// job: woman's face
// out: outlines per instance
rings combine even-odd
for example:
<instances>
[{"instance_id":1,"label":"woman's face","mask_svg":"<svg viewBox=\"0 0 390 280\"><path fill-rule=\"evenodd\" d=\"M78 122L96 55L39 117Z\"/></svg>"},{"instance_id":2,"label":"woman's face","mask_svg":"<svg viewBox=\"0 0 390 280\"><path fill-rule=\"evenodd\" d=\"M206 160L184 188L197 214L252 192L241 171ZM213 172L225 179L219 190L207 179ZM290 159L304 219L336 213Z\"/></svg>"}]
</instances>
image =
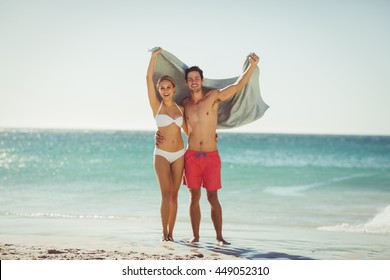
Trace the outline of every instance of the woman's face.
<instances>
[{"instance_id":1,"label":"woman's face","mask_svg":"<svg viewBox=\"0 0 390 280\"><path fill-rule=\"evenodd\" d=\"M158 89L160 95L162 99L166 99L173 98L174 92L175 92L175 88L171 81L165 80L161 80L163 81L160 81Z\"/></svg>"}]
</instances>

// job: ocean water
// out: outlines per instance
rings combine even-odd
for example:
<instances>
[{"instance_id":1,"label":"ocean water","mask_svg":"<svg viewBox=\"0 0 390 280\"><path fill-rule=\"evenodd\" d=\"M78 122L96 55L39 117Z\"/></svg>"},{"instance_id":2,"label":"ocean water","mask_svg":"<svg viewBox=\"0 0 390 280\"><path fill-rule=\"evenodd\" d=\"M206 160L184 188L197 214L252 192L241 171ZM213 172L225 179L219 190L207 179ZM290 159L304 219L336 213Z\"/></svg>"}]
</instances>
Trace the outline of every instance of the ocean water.
<instances>
[{"instance_id":1,"label":"ocean water","mask_svg":"<svg viewBox=\"0 0 390 280\"><path fill-rule=\"evenodd\" d=\"M337 136L315 135L253 134L219 132L219 150L222 162L222 188L219 195L223 210L224 237L233 244L220 248L214 245L215 236L210 217L210 210L204 191L201 203L202 208L201 241L194 249L207 250L250 259L276 258L280 259L390 259L390 137L380 136ZM119 240L162 250L160 239L161 234L159 210L160 204L160 193L152 165L154 142L154 132L120 131L100 131L8 130L3 128L0 132L0 235L39 236L53 236L92 237L115 241ZM175 234L175 246L188 246L185 241L192 236L188 213L188 190L182 185L179 195L179 207Z\"/></svg>"}]
</instances>

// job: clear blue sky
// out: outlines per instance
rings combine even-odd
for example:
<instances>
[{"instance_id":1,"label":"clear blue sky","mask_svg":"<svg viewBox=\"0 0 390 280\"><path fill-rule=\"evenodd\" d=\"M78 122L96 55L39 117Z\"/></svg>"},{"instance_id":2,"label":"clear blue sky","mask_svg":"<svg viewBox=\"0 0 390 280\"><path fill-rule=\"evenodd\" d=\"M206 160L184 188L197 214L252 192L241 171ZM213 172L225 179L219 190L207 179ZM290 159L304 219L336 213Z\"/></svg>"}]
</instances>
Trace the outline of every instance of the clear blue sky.
<instances>
[{"instance_id":1,"label":"clear blue sky","mask_svg":"<svg viewBox=\"0 0 390 280\"><path fill-rule=\"evenodd\" d=\"M189 65L200 65L208 78L228 78L240 75L245 56L253 50L261 56L260 77L262 96L271 107L262 119L233 131L296 133L377 134L390 135L390 2L383 0L351 1L244 1L185 1L65 0L61 1L0 0L0 127L76 128L103 129L155 129L155 124L147 100L145 74L150 55L147 49L159 45Z\"/></svg>"}]
</instances>

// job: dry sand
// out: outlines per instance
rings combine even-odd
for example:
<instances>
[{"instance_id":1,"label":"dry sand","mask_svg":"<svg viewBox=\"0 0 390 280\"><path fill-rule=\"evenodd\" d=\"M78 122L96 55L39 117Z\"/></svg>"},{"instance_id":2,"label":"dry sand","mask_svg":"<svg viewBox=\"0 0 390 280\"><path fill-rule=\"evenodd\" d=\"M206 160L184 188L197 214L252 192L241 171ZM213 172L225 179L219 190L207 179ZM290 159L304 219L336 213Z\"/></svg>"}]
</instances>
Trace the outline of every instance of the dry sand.
<instances>
[{"instance_id":1,"label":"dry sand","mask_svg":"<svg viewBox=\"0 0 390 280\"><path fill-rule=\"evenodd\" d=\"M152 247L146 247L136 246L115 241L104 241L92 238L84 239L70 237L62 238L35 236L6 236L2 235L0 245L0 259L3 260L208 260L231 259L238 259L236 257L188 246L184 246L175 242L160 242L156 241L156 246Z\"/></svg>"},{"instance_id":2,"label":"dry sand","mask_svg":"<svg viewBox=\"0 0 390 280\"><path fill-rule=\"evenodd\" d=\"M45 248L41 246L30 246L0 243L0 259L3 260L187 260L210 259L219 259L216 257L207 257L201 253L197 254L180 255L176 255L172 253L154 254L130 251L107 251L102 249L88 250L86 249L70 248L61 249L50 247Z\"/></svg>"}]
</instances>

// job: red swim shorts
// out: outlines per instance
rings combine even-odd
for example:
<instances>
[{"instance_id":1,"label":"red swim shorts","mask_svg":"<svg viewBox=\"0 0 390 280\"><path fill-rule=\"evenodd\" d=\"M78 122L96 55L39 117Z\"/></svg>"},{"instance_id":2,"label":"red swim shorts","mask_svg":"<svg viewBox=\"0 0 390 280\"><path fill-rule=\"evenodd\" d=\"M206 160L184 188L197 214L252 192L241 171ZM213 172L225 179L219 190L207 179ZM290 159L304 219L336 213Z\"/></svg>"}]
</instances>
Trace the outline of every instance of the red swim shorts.
<instances>
[{"instance_id":1,"label":"red swim shorts","mask_svg":"<svg viewBox=\"0 0 390 280\"><path fill-rule=\"evenodd\" d=\"M185 169L183 179L183 184L186 185L189 189L198 188L201 186L208 190L217 190L221 188L221 162L220 157L218 151L208 152L200 152L191 150L187 150L185 154Z\"/></svg>"}]
</instances>

